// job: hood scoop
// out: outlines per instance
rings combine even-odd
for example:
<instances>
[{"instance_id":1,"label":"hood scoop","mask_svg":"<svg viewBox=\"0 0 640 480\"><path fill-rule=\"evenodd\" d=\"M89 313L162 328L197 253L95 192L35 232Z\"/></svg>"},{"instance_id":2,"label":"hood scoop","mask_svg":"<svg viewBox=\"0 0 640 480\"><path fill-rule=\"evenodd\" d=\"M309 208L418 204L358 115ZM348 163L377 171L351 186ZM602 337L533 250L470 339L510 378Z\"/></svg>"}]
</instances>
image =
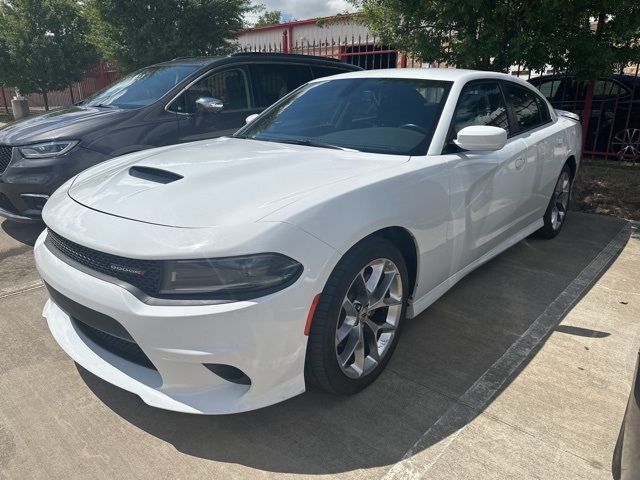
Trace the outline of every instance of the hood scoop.
<instances>
[{"instance_id":1,"label":"hood scoop","mask_svg":"<svg viewBox=\"0 0 640 480\"><path fill-rule=\"evenodd\" d=\"M134 166L129 168L129 175L133 177L156 183L165 184L172 183L185 177L176 173L161 169L143 166Z\"/></svg>"}]
</instances>

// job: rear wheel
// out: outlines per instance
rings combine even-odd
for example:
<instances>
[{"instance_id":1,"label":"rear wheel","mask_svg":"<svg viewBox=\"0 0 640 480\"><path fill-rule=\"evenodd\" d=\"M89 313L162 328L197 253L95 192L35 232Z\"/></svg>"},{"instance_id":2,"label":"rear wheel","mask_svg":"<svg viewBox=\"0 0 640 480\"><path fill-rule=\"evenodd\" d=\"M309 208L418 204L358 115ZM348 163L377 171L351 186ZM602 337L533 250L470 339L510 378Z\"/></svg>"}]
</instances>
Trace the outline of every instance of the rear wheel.
<instances>
[{"instance_id":1,"label":"rear wheel","mask_svg":"<svg viewBox=\"0 0 640 480\"><path fill-rule=\"evenodd\" d=\"M558 178L548 206L543 218L544 222L544 226L535 233L538 237L550 239L553 238L559 234L565 222L568 210L571 187L572 180L571 175L571 170L568 164L565 164Z\"/></svg>"},{"instance_id":2,"label":"rear wheel","mask_svg":"<svg viewBox=\"0 0 640 480\"><path fill-rule=\"evenodd\" d=\"M640 129L636 128L628 128L617 133L611 141L611 150L617 155L620 160L635 162L640 158Z\"/></svg>"},{"instance_id":3,"label":"rear wheel","mask_svg":"<svg viewBox=\"0 0 640 480\"><path fill-rule=\"evenodd\" d=\"M351 394L358 392L374 381L387 364L397 343L403 323L408 289L408 275L403 257L396 247L386 240L376 237L363 241L345 254L332 273L322 293L313 319L308 342L306 371L307 380L332 393Z\"/></svg>"}]
</instances>

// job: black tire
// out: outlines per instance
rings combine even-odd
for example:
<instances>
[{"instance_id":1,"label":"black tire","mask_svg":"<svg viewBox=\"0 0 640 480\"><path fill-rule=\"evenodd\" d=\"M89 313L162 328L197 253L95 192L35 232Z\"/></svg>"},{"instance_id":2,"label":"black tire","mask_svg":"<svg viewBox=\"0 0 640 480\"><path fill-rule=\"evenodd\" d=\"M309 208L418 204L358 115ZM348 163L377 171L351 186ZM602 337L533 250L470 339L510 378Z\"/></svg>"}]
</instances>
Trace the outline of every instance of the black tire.
<instances>
[{"instance_id":1,"label":"black tire","mask_svg":"<svg viewBox=\"0 0 640 480\"><path fill-rule=\"evenodd\" d=\"M386 366L397 344L403 326L407 300L407 294L409 290L407 269L402 253L390 242L380 237L372 237L364 240L348 251L339 262L330 276L321 295L313 318L308 340L305 371L307 382L331 393L347 395L357 393L373 382ZM359 378L350 378L340 367L336 354L336 331L342 312L342 304L354 280L366 266L378 259L387 259L394 263L399 275L402 287L402 296L397 326L390 345L386 349L384 354L373 370Z\"/></svg>"},{"instance_id":2,"label":"black tire","mask_svg":"<svg viewBox=\"0 0 640 480\"><path fill-rule=\"evenodd\" d=\"M555 238L560 232L565 223L568 212L569 197L573 180L570 166L565 164L558 177L547 208L543 217L544 226L534 233L535 237L549 239ZM568 191L564 192L566 195L566 204L563 211L558 213L560 203L559 190L560 183L562 178L568 178ZM554 212L554 206L556 210Z\"/></svg>"},{"instance_id":3,"label":"black tire","mask_svg":"<svg viewBox=\"0 0 640 480\"><path fill-rule=\"evenodd\" d=\"M623 419L623 423L620 430L614 450L612 461L612 476L614 480L620 480L622 471L622 449L624 441L624 433L625 425Z\"/></svg>"}]
</instances>

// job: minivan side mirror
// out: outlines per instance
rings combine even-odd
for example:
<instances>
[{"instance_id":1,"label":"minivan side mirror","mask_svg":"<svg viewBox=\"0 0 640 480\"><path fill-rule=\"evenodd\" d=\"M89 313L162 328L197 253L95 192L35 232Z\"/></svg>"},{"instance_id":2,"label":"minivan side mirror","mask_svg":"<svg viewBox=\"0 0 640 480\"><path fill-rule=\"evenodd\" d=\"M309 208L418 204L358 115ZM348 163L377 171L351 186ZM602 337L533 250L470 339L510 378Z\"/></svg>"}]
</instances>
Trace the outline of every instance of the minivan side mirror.
<instances>
[{"instance_id":1,"label":"minivan side mirror","mask_svg":"<svg viewBox=\"0 0 640 480\"><path fill-rule=\"evenodd\" d=\"M196 107L197 111L201 112L212 113L220 113L224 109L224 105L222 101L218 99L211 97L201 97L196 100Z\"/></svg>"},{"instance_id":2,"label":"minivan side mirror","mask_svg":"<svg viewBox=\"0 0 640 480\"><path fill-rule=\"evenodd\" d=\"M502 149L505 145L507 140L507 133L505 129L493 126L478 125L474 126L469 126L462 129L458 132L457 138L453 141L455 145L465 150L476 151L494 151Z\"/></svg>"},{"instance_id":3,"label":"minivan side mirror","mask_svg":"<svg viewBox=\"0 0 640 480\"><path fill-rule=\"evenodd\" d=\"M254 120L260 115L258 114L253 114L248 116L247 116L245 120L245 123L248 124L252 122Z\"/></svg>"}]
</instances>

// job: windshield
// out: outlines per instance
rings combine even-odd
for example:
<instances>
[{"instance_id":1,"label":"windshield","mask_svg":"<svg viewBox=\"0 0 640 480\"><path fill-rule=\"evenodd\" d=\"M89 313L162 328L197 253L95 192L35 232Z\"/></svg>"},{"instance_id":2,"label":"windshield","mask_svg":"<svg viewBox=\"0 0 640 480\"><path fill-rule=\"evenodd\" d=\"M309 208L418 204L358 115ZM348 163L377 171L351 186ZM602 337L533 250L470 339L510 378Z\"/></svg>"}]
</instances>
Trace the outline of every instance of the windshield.
<instances>
[{"instance_id":1,"label":"windshield","mask_svg":"<svg viewBox=\"0 0 640 480\"><path fill-rule=\"evenodd\" d=\"M128 109L139 108L153 103L197 69L199 66L185 65L169 65L144 68L129 75L112 85L98 92L80 104L85 106L114 107Z\"/></svg>"},{"instance_id":2,"label":"windshield","mask_svg":"<svg viewBox=\"0 0 640 480\"><path fill-rule=\"evenodd\" d=\"M297 90L266 111L262 116L239 131L236 137L330 148L344 148L367 152L406 155L422 155L426 152L452 82L411 79L369 78L352 78L310 83Z\"/></svg>"}]
</instances>

